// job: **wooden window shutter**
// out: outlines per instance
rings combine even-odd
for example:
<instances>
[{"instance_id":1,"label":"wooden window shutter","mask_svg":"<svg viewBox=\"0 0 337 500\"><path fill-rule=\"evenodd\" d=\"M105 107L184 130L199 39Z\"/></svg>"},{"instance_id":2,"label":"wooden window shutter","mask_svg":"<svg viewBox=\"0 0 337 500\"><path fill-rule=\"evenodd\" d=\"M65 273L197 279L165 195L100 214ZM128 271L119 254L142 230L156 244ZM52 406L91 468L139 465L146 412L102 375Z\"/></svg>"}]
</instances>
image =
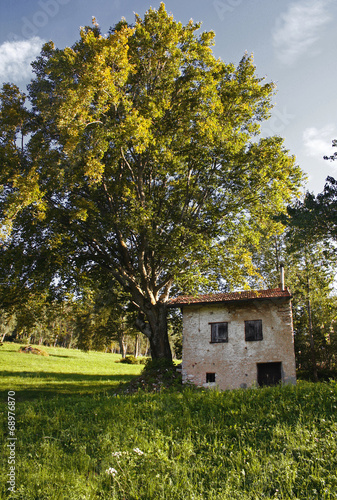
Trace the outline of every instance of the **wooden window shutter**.
<instances>
[{"instance_id":1,"label":"wooden window shutter","mask_svg":"<svg viewBox=\"0 0 337 500\"><path fill-rule=\"evenodd\" d=\"M256 341L263 340L262 327L262 320L252 320L248 321L245 321L245 340L248 341Z\"/></svg>"}]
</instances>

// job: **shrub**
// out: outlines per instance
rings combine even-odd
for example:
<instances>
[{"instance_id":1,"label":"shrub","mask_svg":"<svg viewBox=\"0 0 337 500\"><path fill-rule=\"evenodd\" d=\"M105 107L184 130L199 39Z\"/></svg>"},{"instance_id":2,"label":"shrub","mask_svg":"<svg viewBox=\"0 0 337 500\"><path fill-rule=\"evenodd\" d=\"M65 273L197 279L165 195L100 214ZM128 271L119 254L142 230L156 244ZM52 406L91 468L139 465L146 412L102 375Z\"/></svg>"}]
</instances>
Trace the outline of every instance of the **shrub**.
<instances>
[{"instance_id":1,"label":"shrub","mask_svg":"<svg viewBox=\"0 0 337 500\"><path fill-rule=\"evenodd\" d=\"M134 355L130 355L120 360L121 363L132 364L139 364L141 363L140 359L136 358Z\"/></svg>"}]
</instances>

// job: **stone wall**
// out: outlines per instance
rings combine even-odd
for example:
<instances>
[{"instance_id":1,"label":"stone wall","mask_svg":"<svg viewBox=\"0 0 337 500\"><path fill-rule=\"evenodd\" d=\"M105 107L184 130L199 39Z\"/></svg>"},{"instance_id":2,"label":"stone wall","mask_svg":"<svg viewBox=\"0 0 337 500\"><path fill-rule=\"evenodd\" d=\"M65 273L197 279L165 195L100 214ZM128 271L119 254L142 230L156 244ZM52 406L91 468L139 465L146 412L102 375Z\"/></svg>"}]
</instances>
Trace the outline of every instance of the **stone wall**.
<instances>
[{"instance_id":1,"label":"stone wall","mask_svg":"<svg viewBox=\"0 0 337 500\"><path fill-rule=\"evenodd\" d=\"M183 359L182 366L183 382L191 382L199 386L210 387L217 387L221 390L252 386L257 385L257 363L264 363L281 362L282 383L296 383L291 304L289 299L268 299L240 303L225 304L189 305L183 307ZM245 341L245 321L262 320L263 339L259 341ZM211 323L228 322L228 343L211 343ZM206 383L206 373L215 373L215 383Z\"/></svg>"}]
</instances>

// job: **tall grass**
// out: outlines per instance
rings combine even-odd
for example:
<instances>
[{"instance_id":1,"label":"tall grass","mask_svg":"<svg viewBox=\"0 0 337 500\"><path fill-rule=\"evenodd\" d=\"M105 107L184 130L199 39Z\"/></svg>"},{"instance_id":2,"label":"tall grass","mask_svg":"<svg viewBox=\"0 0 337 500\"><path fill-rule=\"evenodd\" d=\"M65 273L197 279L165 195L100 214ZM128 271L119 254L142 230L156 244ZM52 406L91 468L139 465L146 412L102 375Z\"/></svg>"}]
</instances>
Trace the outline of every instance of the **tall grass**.
<instances>
[{"instance_id":1,"label":"tall grass","mask_svg":"<svg viewBox=\"0 0 337 500\"><path fill-rule=\"evenodd\" d=\"M337 386L335 382L315 384L302 382L294 386L229 391L224 392L196 390L188 387L181 392L165 391L155 394L141 392L131 395L115 395L114 379L107 385L108 369L103 361L109 354L90 353L88 358L100 360L103 373L99 383L99 366L78 392L72 386L71 394L63 389L68 379L54 378L52 384L60 383L52 398L47 383L48 378L43 376L38 394L29 390L29 380L33 387L36 383L35 370L24 368L33 375L24 377L24 390L18 390L21 379L17 379L17 494L15 498L24 500L65 499L75 500L100 499L211 499L337 499L337 421ZM51 377L55 377L55 373L88 374L88 364L69 367L73 355L78 361L83 354L62 349L64 357L56 370L53 359ZM1 436L4 442L1 475L1 498L6 498L6 418L1 427ZM117 377L130 376L130 370L139 366L116 364L110 368ZM24 362L34 363L35 367L51 358L28 359ZM15 356L7 350L0 358ZM47 372L47 365L43 365L43 373Z\"/></svg>"}]
</instances>

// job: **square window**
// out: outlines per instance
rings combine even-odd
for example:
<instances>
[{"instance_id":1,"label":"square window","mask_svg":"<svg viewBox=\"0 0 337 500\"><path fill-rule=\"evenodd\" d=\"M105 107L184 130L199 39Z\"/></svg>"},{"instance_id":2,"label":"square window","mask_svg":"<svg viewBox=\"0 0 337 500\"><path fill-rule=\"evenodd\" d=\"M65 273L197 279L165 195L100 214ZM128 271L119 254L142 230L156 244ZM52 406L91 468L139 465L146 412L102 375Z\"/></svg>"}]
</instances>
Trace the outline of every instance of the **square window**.
<instances>
[{"instance_id":1,"label":"square window","mask_svg":"<svg viewBox=\"0 0 337 500\"><path fill-rule=\"evenodd\" d=\"M214 383L215 381L215 373L206 373L206 383Z\"/></svg>"},{"instance_id":2,"label":"square window","mask_svg":"<svg viewBox=\"0 0 337 500\"><path fill-rule=\"evenodd\" d=\"M228 324L227 322L223 322L221 323L212 323L211 326L211 342L214 343L219 343L228 342Z\"/></svg>"},{"instance_id":3,"label":"square window","mask_svg":"<svg viewBox=\"0 0 337 500\"><path fill-rule=\"evenodd\" d=\"M245 341L256 341L263 340L262 329L262 320L251 320L249 321L245 321Z\"/></svg>"}]
</instances>

